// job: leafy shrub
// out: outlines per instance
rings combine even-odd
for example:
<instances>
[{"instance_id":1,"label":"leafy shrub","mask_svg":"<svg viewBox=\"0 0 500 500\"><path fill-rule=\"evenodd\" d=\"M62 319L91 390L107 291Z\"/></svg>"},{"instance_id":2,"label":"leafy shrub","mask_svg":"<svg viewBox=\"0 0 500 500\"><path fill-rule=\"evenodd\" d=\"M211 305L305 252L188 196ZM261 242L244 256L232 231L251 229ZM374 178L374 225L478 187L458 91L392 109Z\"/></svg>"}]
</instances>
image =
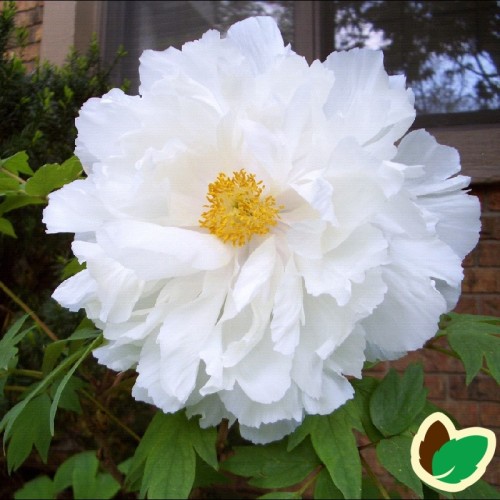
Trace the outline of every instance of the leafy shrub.
<instances>
[{"instance_id":1,"label":"leafy shrub","mask_svg":"<svg viewBox=\"0 0 500 500\"><path fill-rule=\"evenodd\" d=\"M109 76L116 60L125 53L120 50L111 66L101 63L99 46L94 36L86 54L82 55L72 48L63 66L58 67L46 62L37 65L33 72L28 71L19 56L8 49L24 44L26 37L25 29L15 27L16 2L5 2L0 17L0 158L7 158L20 151L26 151L31 168L35 171L44 163L61 163L73 154L76 131L74 121L82 104L92 96L100 96L110 89ZM18 239L14 241L12 226L4 222L0 227L0 261L2 265L2 280L28 303L42 312L42 316L51 317L53 321L64 323L66 316L48 299L57 281L55 275L60 266L59 262L66 259L69 253L69 238L64 236L45 237L45 228L41 223L41 206L30 206L11 213L12 207L0 199L0 218L6 214L16 229Z\"/></svg>"}]
</instances>

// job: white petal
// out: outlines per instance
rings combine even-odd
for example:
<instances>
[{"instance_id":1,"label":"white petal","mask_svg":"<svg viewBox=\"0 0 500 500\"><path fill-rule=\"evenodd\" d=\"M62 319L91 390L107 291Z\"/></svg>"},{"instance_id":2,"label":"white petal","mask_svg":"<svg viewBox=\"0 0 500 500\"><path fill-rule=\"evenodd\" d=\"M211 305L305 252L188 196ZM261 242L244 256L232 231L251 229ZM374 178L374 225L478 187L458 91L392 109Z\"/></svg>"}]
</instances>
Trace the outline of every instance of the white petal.
<instances>
[{"instance_id":1,"label":"white petal","mask_svg":"<svg viewBox=\"0 0 500 500\"><path fill-rule=\"evenodd\" d=\"M63 282L54 292L52 296L59 303L71 311L75 312L84 307L90 300L97 299L96 294L97 287L96 283L92 278L88 270L83 270Z\"/></svg>"},{"instance_id":2,"label":"white petal","mask_svg":"<svg viewBox=\"0 0 500 500\"><path fill-rule=\"evenodd\" d=\"M300 327L304 320L302 279L299 275L295 267L293 260L290 260L287 265L281 281L277 288L274 300L273 313L271 324L272 339L275 344L274 349L279 352L286 355L293 353L299 341L300 333Z\"/></svg>"},{"instance_id":3,"label":"white petal","mask_svg":"<svg viewBox=\"0 0 500 500\"><path fill-rule=\"evenodd\" d=\"M123 136L138 128L140 124L136 110L140 102L140 96L128 96L119 89L113 89L101 98L91 98L84 104L76 121L76 126L78 130L78 135L76 141L76 153L82 162L87 173L92 172L92 164L97 161L102 160L114 155L120 155L122 151L122 144Z\"/></svg>"},{"instance_id":4,"label":"white petal","mask_svg":"<svg viewBox=\"0 0 500 500\"><path fill-rule=\"evenodd\" d=\"M292 420L282 420L278 422L267 424L261 424L259 428L250 427L243 425L238 426L242 437L256 444L266 444L270 442L282 439L285 436L290 434L299 426L299 422Z\"/></svg>"},{"instance_id":5,"label":"white petal","mask_svg":"<svg viewBox=\"0 0 500 500\"><path fill-rule=\"evenodd\" d=\"M333 372L326 372L322 378L322 385L320 397L314 398L305 393L302 395L305 411L311 414L316 414L325 415L332 412L354 396L354 391L350 383L344 377Z\"/></svg>"},{"instance_id":6,"label":"white petal","mask_svg":"<svg viewBox=\"0 0 500 500\"><path fill-rule=\"evenodd\" d=\"M164 278L190 274L202 270L215 270L227 264L232 256L232 249L213 236L195 231L173 227L164 227L154 224L136 221L119 221L102 226L97 233L97 239L99 243L107 253L126 267L133 270L141 278L147 280Z\"/></svg>"},{"instance_id":7,"label":"white petal","mask_svg":"<svg viewBox=\"0 0 500 500\"><path fill-rule=\"evenodd\" d=\"M166 367L162 371L161 383L167 393L184 403L194 389L200 361L200 352L203 348L208 336L210 336L220 312L225 293L219 293L212 296L203 296L192 302L176 308L168 313L164 321L158 337L158 342L161 352L161 362Z\"/></svg>"},{"instance_id":8,"label":"white petal","mask_svg":"<svg viewBox=\"0 0 500 500\"><path fill-rule=\"evenodd\" d=\"M43 221L47 226L47 233L69 232L76 233L94 231L109 217L109 213L107 212L98 196L95 186L88 178L84 180L77 180L50 194L49 197L49 203L43 213Z\"/></svg>"},{"instance_id":9,"label":"white petal","mask_svg":"<svg viewBox=\"0 0 500 500\"><path fill-rule=\"evenodd\" d=\"M275 236L271 236L262 243L251 253L242 267L237 280L234 286L232 295L235 304L238 311L242 310L246 305L250 303L263 286L268 283L271 276L275 269L276 253Z\"/></svg>"},{"instance_id":10,"label":"white petal","mask_svg":"<svg viewBox=\"0 0 500 500\"><path fill-rule=\"evenodd\" d=\"M260 342L249 352L247 356L231 369L235 379L246 395L253 401L260 403L267 404L275 402L281 399L290 387L291 383L290 371L291 371L292 360L290 356L286 356L274 350L270 338L269 331Z\"/></svg>"},{"instance_id":11,"label":"white petal","mask_svg":"<svg viewBox=\"0 0 500 500\"><path fill-rule=\"evenodd\" d=\"M231 26L228 31L226 39L235 44L253 66L255 73L261 73L265 71L273 64L278 56L285 54L285 48L281 34L273 18L269 17L253 17L237 23Z\"/></svg>"},{"instance_id":12,"label":"white petal","mask_svg":"<svg viewBox=\"0 0 500 500\"><path fill-rule=\"evenodd\" d=\"M424 165L426 175L420 178L420 183L424 184L434 181L435 179L444 180L460 171L460 161L458 153L456 149L438 144L434 137L424 130L420 129L409 133L402 139L398 147L398 152L394 161L410 165Z\"/></svg>"},{"instance_id":13,"label":"white petal","mask_svg":"<svg viewBox=\"0 0 500 500\"><path fill-rule=\"evenodd\" d=\"M134 367L137 363L140 357L141 345L133 344L119 345L118 347L114 342L110 342L96 349L92 352L93 356L97 359L99 363L104 365L113 370L118 371L124 371Z\"/></svg>"},{"instance_id":14,"label":"white petal","mask_svg":"<svg viewBox=\"0 0 500 500\"><path fill-rule=\"evenodd\" d=\"M298 423L303 419L303 410L300 401L299 395L296 387L292 385L282 399L274 403L266 404L258 403L248 398L248 397L237 384L236 384L232 391L221 391L220 398L226 407L228 411L235 415L241 424L250 427L258 427L264 424L268 424L278 422L281 420L294 420Z\"/></svg>"},{"instance_id":15,"label":"white petal","mask_svg":"<svg viewBox=\"0 0 500 500\"><path fill-rule=\"evenodd\" d=\"M477 243L481 226L480 219L480 206L478 198L469 195L464 192L457 192L441 196L427 196L419 197L416 204L432 214L437 219L436 232L443 241L452 248L461 260L474 248Z\"/></svg>"},{"instance_id":16,"label":"white petal","mask_svg":"<svg viewBox=\"0 0 500 500\"><path fill-rule=\"evenodd\" d=\"M419 348L437 332L439 318L447 309L446 301L436 289L430 278L419 278L406 274L402 270L388 265L383 272L383 278L388 287L385 299L375 310L372 315L361 322L366 332L367 342L377 345L380 349L395 352L411 351Z\"/></svg>"},{"instance_id":17,"label":"white petal","mask_svg":"<svg viewBox=\"0 0 500 500\"><path fill-rule=\"evenodd\" d=\"M365 337L366 333L361 325L358 324L354 330L349 335L335 350L330 357L325 363L326 368L339 374L346 375L350 375L361 379L364 360L363 354L366 346Z\"/></svg>"},{"instance_id":18,"label":"white petal","mask_svg":"<svg viewBox=\"0 0 500 500\"><path fill-rule=\"evenodd\" d=\"M315 296L327 293L336 299L339 305L345 305L351 297L352 282L358 283L363 281L367 270L387 262L387 242L380 231L369 225L364 225L352 233L350 237L335 249L326 254L322 259L308 259L297 257L297 266L304 278L306 288L309 293Z\"/></svg>"}]
</instances>

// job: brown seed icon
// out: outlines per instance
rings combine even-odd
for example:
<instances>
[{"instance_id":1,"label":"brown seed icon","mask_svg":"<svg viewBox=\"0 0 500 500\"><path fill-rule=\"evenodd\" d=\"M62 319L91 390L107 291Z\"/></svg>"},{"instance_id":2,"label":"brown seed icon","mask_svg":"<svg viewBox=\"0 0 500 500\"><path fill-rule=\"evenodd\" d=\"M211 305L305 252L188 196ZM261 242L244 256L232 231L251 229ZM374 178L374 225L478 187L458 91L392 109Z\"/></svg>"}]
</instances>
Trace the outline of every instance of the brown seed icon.
<instances>
[{"instance_id":1,"label":"brown seed icon","mask_svg":"<svg viewBox=\"0 0 500 500\"><path fill-rule=\"evenodd\" d=\"M445 426L438 420L431 425L428 429L424 439L421 443L419 449L420 463L424 470L425 470L432 475L432 459L436 451L440 449L443 445L445 443L451 439Z\"/></svg>"}]
</instances>

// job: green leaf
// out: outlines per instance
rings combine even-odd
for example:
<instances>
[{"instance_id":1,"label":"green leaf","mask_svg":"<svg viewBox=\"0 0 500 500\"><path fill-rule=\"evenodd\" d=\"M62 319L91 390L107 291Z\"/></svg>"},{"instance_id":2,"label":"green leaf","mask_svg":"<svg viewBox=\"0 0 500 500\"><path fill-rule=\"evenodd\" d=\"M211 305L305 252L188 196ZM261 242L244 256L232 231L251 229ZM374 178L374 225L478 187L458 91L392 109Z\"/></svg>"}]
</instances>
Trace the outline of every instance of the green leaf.
<instances>
[{"instance_id":1,"label":"green leaf","mask_svg":"<svg viewBox=\"0 0 500 500\"><path fill-rule=\"evenodd\" d=\"M25 398L9 410L4 416L0 422L0 432L4 431L4 443L8 440L11 434L12 428L20 414L31 400L43 391L45 390L67 370L72 365L79 360L86 348L84 347L70 355L53 370L41 381L31 386L30 391L26 394ZM97 344L102 338L100 335L94 342Z\"/></svg>"},{"instance_id":2,"label":"green leaf","mask_svg":"<svg viewBox=\"0 0 500 500\"><path fill-rule=\"evenodd\" d=\"M79 366L83 362L93 349L97 347L101 341L101 337L99 337L89 344L80 357L66 374L63 378L59 384L53 399L50 409L50 429L51 435L54 435L54 424L55 416L59 402L59 400L66 385Z\"/></svg>"},{"instance_id":3,"label":"green leaf","mask_svg":"<svg viewBox=\"0 0 500 500\"><path fill-rule=\"evenodd\" d=\"M72 467L72 482L74 497L76 499L107 499L111 498L119 491L120 487L119 483L108 473L98 473L99 462L96 457L95 451L87 451L76 455L69 460L73 459L70 464Z\"/></svg>"},{"instance_id":4,"label":"green leaf","mask_svg":"<svg viewBox=\"0 0 500 500\"><path fill-rule=\"evenodd\" d=\"M444 444L434 455L432 459L432 470L433 476L437 477L440 481L452 484L456 484L472 475L477 470L477 465L483 457L487 450L488 445L488 441L486 437L479 435L472 435L457 439L452 439Z\"/></svg>"},{"instance_id":5,"label":"green leaf","mask_svg":"<svg viewBox=\"0 0 500 500\"><path fill-rule=\"evenodd\" d=\"M306 435L310 435L313 446L318 456L326 467L334 483L346 498L358 498L361 493L361 462L352 428L355 423L344 405L328 416L308 416L301 425L289 439L289 449L292 449L303 440Z\"/></svg>"},{"instance_id":6,"label":"green leaf","mask_svg":"<svg viewBox=\"0 0 500 500\"><path fill-rule=\"evenodd\" d=\"M141 487L141 497L146 495L150 498L188 498L195 478L196 459L195 450L201 458L214 468L218 465L215 449L216 434L215 429L200 429L197 419L188 420L183 412L172 414L165 414L158 412L153 419L136 450L127 478L128 483L134 483L134 478L144 469Z\"/></svg>"},{"instance_id":7,"label":"green leaf","mask_svg":"<svg viewBox=\"0 0 500 500\"><path fill-rule=\"evenodd\" d=\"M354 422L353 427L361 432L364 432L369 438L373 442L379 441L383 436L377 429L373 423L370 416L370 401L372 396L380 381L372 377L364 376L361 380L356 379L351 381L355 391L354 398L346 404L346 408Z\"/></svg>"},{"instance_id":8,"label":"green leaf","mask_svg":"<svg viewBox=\"0 0 500 500\"><path fill-rule=\"evenodd\" d=\"M52 480L47 475L43 475L25 483L22 488L16 491L14 495L15 500L47 499L56 499L57 491Z\"/></svg>"},{"instance_id":9,"label":"green leaf","mask_svg":"<svg viewBox=\"0 0 500 500\"><path fill-rule=\"evenodd\" d=\"M116 480L108 473L102 473L98 472L99 464L95 451L87 451L72 456L68 459L58 468L54 477L54 487L57 493L59 493L72 485L73 491L73 497L76 499L109 499L115 496L121 487Z\"/></svg>"},{"instance_id":10,"label":"green leaf","mask_svg":"<svg viewBox=\"0 0 500 500\"><path fill-rule=\"evenodd\" d=\"M6 196L4 200L0 205L0 216L6 213L15 209L20 208L24 206L40 204L45 204L46 200L40 197L28 196L22 193L15 194Z\"/></svg>"},{"instance_id":11,"label":"green leaf","mask_svg":"<svg viewBox=\"0 0 500 500\"><path fill-rule=\"evenodd\" d=\"M63 186L79 177L82 171L82 165L76 157L72 157L61 164L47 164L39 168L31 178L26 183L25 188L26 194L33 196L45 196L54 190Z\"/></svg>"},{"instance_id":12,"label":"green leaf","mask_svg":"<svg viewBox=\"0 0 500 500\"><path fill-rule=\"evenodd\" d=\"M343 499L344 497L341 492L334 484L327 470L323 469L317 477L314 492L314 499L316 500Z\"/></svg>"},{"instance_id":13,"label":"green leaf","mask_svg":"<svg viewBox=\"0 0 500 500\"><path fill-rule=\"evenodd\" d=\"M414 419L425 407L427 390L423 386L423 371L421 365L414 364L409 366L401 379L392 368L373 393L370 402L370 412L371 418L376 427L381 431L384 436L397 435L404 431L410 426Z\"/></svg>"},{"instance_id":14,"label":"green leaf","mask_svg":"<svg viewBox=\"0 0 500 500\"><path fill-rule=\"evenodd\" d=\"M66 384L60 396L58 407L67 410L75 412L80 414L82 410L80 403L80 399L77 391L86 385L80 378L73 376L69 380ZM50 394L53 398L59 385L54 384L51 388Z\"/></svg>"},{"instance_id":15,"label":"green leaf","mask_svg":"<svg viewBox=\"0 0 500 500\"><path fill-rule=\"evenodd\" d=\"M86 268L86 263L79 263L78 259L75 257L71 259L70 259L63 269L61 276L62 279L65 280L83 270Z\"/></svg>"},{"instance_id":16,"label":"green leaf","mask_svg":"<svg viewBox=\"0 0 500 500\"><path fill-rule=\"evenodd\" d=\"M411 463L411 450L412 438L408 436L395 436L388 439L385 439L379 442L376 449L378 458L382 466L386 468L396 479L411 489L421 498L423 498L422 484L414 472Z\"/></svg>"},{"instance_id":17,"label":"green leaf","mask_svg":"<svg viewBox=\"0 0 500 500\"><path fill-rule=\"evenodd\" d=\"M29 166L28 162L29 158L25 151L21 151L5 159L0 160L0 167L4 168L10 172L16 175L20 173L28 174L29 175L33 175L33 170Z\"/></svg>"},{"instance_id":18,"label":"green leaf","mask_svg":"<svg viewBox=\"0 0 500 500\"><path fill-rule=\"evenodd\" d=\"M10 221L2 217L0 217L0 232L14 238L18 238L13 227Z\"/></svg>"},{"instance_id":19,"label":"green leaf","mask_svg":"<svg viewBox=\"0 0 500 500\"><path fill-rule=\"evenodd\" d=\"M71 341L76 340L84 340L98 337L101 333L101 331L94 328L89 328L83 327L85 328L78 328L67 340Z\"/></svg>"},{"instance_id":20,"label":"green leaf","mask_svg":"<svg viewBox=\"0 0 500 500\"><path fill-rule=\"evenodd\" d=\"M18 180L8 177L4 175L0 175L0 195L5 193L3 192L14 191L18 191L20 187L20 183Z\"/></svg>"},{"instance_id":21,"label":"green leaf","mask_svg":"<svg viewBox=\"0 0 500 500\"><path fill-rule=\"evenodd\" d=\"M472 485L465 489L460 492L458 497L465 500L488 499L500 499L500 492L496 489L491 486L483 480L479 480Z\"/></svg>"},{"instance_id":22,"label":"green leaf","mask_svg":"<svg viewBox=\"0 0 500 500\"><path fill-rule=\"evenodd\" d=\"M18 319L8 330L0 341L0 370L7 370L10 360L17 355L18 349L16 346L22 339L25 335L34 329L34 326L33 326L18 333L29 315L25 315Z\"/></svg>"},{"instance_id":23,"label":"green leaf","mask_svg":"<svg viewBox=\"0 0 500 500\"><path fill-rule=\"evenodd\" d=\"M452 348L460 357L464 365L466 372L466 384L469 384L483 366L483 359L486 358L487 365L497 383L500 383L500 318L451 313L447 316L452 320L446 325L445 330L448 335L448 340Z\"/></svg>"},{"instance_id":24,"label":"green leaf","mask_svg":"<svg viewBox=\"0 0 500 500\"><path fill-rule=\"evenodd\" d=\"M193 484L193 488L206 487L211 486L215 484L220 485L229 483L229 479L225 476L219 472L214 470L211 466L207 465L206 462L197 457L196 464L196 473L195 480Z\"/></svg>"},{"instance_id":25,"label":"green leaf","mask_svg":"<svg viewBox=\"0 0 500 500\"><path fill-rule=\"evenodd\" d=\"M264 446L260 445L254 446L242 446L234 448L235 454L222 464L223 469L238 475L251 478L250 485L262 488L281 488L294 485L300 482L316 468L320 463L308 439L291 452L287 451L285 442L283 441Z\"/></svg>"},{"instance_id":26,"label":"green leaf","mask_svg":"<svg viewBox=\"0 0 500 500\"><path fill-rule=\"evenodd\" d=\"M34 444L43 461L46 462L51 439L49 424L50 399L47 394L42 394L29 401L17 417L12 429L9 445L7 452L7 458L9 473L13 470L17 469L23 463L30 453Z\"/></svg>"}]
</instances>

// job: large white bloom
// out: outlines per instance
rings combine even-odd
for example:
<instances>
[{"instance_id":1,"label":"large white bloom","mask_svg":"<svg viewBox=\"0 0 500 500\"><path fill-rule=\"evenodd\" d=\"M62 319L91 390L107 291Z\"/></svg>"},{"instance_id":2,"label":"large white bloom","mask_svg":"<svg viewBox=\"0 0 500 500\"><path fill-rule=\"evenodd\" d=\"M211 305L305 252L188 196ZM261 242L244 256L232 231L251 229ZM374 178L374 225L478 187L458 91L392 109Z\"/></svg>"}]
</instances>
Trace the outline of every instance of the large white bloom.
<instances>
[{"instance_id":1,"label":"large white bloom","mask_svg":"<svg viewBox=\"0 0 500 500\"><path fill-rule=\"evenodd\" d=\"M106 343L94 352L100 362L115 370L137 369L138 377L132 395L171 413L185 407L189 415L200 414L203 427L218 424L222 418L239 421L242 435L259 444L283 437L299 425L305 414L329 414L354 394L346 375L359 377L365 359L391 359L418 348L435 333L439 316L456 305L463 275L460 262L478 241L479 202L464 191L470 179L459 175L459 156L454 149L439 145L426 131L414 131L396 145L415 117L412 91L406 89L404 76L387 76L381 51L359 50L331 54L324 63L309 64L285 44L273 19L254 17L233 25L223 40L217 31L208 31L200 40L161 52L145 51L140 59L141 96L128 96L116 88L101 98L89 99L80 112L76 150L88 175L52 194L44 216L49 232L75 232L74 253L87 268L62 284L53 296L70 310L83 309L104 332Z\"/></svg>"}]
</instances>

